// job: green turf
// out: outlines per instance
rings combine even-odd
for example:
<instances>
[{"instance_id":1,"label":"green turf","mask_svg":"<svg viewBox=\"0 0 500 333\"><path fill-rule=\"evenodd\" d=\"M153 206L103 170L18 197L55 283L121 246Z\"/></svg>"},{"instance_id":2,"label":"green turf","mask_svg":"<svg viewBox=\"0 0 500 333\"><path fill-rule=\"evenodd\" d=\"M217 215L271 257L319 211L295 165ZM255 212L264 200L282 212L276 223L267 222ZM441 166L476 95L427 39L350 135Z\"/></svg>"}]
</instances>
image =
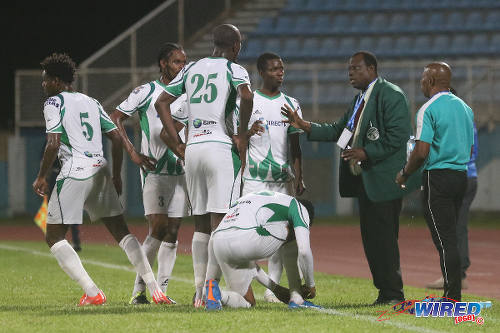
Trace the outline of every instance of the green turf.
<instances>
[{"instance_id":1,"label":"green turf","mask_svg":"<svg viewBox=\"0 0 500 333\"><path fill-rule=\"evenodd\" d=\"M263 288L254 284L258 304L254 309L242 310L225 309L217 313L207 313L203 310L196 310L190 304L193 293L192 265L190 256L179 255L174 271L175 278L170 283L168 294L179 303L174 306L161 306L153 305L127 306L135 276L125 255L117 246L86 245L81 255L84 265L96 283L106 293L108 301L103 307L76 308L76 304L82 294L78 285L69 279L56 263L45 244L36 242L1 242L0 249L0 331L11 332L207 332L375 332L382 331L403 332L500 331L500 301L465 294L464 301L493 300L493 307L482 312L485 322L483 326L472 323L463 323L456 326L451 318L416 318L410 315L402 314L385 321L377 321L381 311L389 310L388 306L373 307L368 305L376 298L376 291L369 280L316 273L318 297L313 301L325 307L326 311L302 310L296 311L288 310L285 305L264 303L262 299ZM407 299L421 299L427 294L425 289L404 287ZM115 265L115 267L103 267L102 263Z\"/></svg>"}]
</instances>

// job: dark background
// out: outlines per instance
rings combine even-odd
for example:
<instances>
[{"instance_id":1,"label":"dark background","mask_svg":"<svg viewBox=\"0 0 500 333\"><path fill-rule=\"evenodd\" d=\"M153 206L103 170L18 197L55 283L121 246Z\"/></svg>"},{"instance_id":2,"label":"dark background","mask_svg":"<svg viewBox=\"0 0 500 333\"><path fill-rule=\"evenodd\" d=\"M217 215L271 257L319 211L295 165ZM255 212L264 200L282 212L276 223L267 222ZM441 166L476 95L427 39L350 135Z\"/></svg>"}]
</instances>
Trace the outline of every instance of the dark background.
<instances>
[{"instance_id":1,"label":"dark background","mask_svg":"<svg viewBox=\"0 0 500 333\"><path fill-rule=\"evenodd\" d=\"M14 130L14 74L16 69L40 69L39 63L47 56L54 52L65 52L71 56L77 65L98 50L164 1L160 0L132 1L100 0L70 1L51 0L47 1L27 1L3 5L0 12L1 40L1 54L2 64L0 68L1 85L3 108L0 112L0 130Z\"/></svg>"}]
</instances>

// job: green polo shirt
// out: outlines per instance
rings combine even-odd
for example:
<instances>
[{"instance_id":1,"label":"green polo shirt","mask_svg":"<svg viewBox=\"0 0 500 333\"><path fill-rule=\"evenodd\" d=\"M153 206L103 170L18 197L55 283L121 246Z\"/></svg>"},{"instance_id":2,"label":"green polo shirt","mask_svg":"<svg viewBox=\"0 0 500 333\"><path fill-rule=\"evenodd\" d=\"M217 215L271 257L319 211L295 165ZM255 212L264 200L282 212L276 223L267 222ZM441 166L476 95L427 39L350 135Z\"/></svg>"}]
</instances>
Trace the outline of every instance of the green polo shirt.
<instances>
[{"instance_id":1,"label":"green polo shirt","mask_svg":"<svg viewBox=\"0 0 500 333\"><path fill-rule=\"evenodd\" d=\"M470 159L473 142L473 113L470 107L462 100L449 92L441 92L436 94L426 103L421 107L416 116L416 139L430 144L430 151L424 166L424 170L443 169L449 169L463 171L467 170L467 163Z\"/></svg>"}]
</instances>

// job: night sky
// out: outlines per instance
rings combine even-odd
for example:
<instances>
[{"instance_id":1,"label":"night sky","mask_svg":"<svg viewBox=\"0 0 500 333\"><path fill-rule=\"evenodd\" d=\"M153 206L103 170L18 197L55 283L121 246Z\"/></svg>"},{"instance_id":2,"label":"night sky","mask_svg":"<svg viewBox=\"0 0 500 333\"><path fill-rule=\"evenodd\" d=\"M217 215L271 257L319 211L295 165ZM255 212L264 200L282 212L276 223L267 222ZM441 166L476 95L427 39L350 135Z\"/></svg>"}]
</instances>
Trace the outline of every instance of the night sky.
<instances>
[{"instance_id":1,"label":"night sky","mask_svg":"<svg viewBox=\"0 0 500 333\"><path fill-rule=\"evenodd\" d=\"M77 64L84 60L164 1L158 0L136 1L94 0L72 1L51 0L49 1L21 1L9 4L7 8L2 8L1 13L2 41L1 56L4 63L0 66L2 99L4 100L4 108L1 113L0 129L14 129L14 73L16 69L40 69L39 62L53 52L67 52Z\"/></svg>"}]
</instances>

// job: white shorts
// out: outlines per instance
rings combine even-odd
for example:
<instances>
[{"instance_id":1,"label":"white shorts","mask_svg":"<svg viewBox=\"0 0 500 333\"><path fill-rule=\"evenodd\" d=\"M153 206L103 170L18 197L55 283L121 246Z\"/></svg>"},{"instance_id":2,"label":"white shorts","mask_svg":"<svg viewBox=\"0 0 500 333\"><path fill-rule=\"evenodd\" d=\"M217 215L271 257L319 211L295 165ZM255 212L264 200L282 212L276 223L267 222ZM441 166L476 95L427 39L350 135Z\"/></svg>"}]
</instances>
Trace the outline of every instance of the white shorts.
<instances>
[{"instance_id":1,"label":"white shorts","mask_svg":"<svg viewBox=\"0 0 500 333\"><path fill-rule=\"evenodd\" d=\"M143 189L143 202L145 215L158 214L164 214L175 218L189 216L189 212L190 208L187 196L186 184L184 175L179 175L175 176L171 175L167 175L147 174L144 180Z\"/></svg>"},{"instance_id":2,"label":"white shorts","mask_svg":"<svg viewBox=\"0 0 500 333\"><path fill-rule=\"evenodd\" d=\"M243 186L242 195L245 195L251 192L264 191L271 191L285 194L293 196L296 194L293 188L293 181L285 182L265 182L254 180L243 179Z\"/></svg>"},{"instance_id":3,"label":"white shorts","mask_svg":"<svg viewBox=\"0 0 500 333\"><path fill-rule=\"evenodd\" d=\"M189 200L192 207L192 215L203 215L210 212L217 213L227 213L231 203L239 197L240 189L236 180L239 173L240 165L240 160L231 152L231 145L217 142L207 142L196 144L188 145L185 154L185 173Z\"/></svg>"},{"instance_id":4,"label":"white shorts","mask_svg":"<svg viewBox=\"0 0 500 333\"><path fill-rule=\"evenodd\" d=\"M103 167L95 174L89 178L81 180L69 178L58 180L52 192L48 205L48 211L47 224L82 224L83 210L87 211L92 222L104 217L117 216L123 214L123 207L120 202L107 168Z\"/></svg>"},{"instance_id":5,"label":"white shorts","mask_svg":"<svg viewBox=\"0 0 500 333\"><path fill-rule=\"evenodd\" d=\"M257 275L256 262L258 260L266 258L279 250L283 242L269 236L259 236L255 230L230 230L218 232L212 235L214 252L218 263L223 273L226 283L230 290L234 291L243 296L246 294L252 280Z\"/></svg>"}]
</instances>

